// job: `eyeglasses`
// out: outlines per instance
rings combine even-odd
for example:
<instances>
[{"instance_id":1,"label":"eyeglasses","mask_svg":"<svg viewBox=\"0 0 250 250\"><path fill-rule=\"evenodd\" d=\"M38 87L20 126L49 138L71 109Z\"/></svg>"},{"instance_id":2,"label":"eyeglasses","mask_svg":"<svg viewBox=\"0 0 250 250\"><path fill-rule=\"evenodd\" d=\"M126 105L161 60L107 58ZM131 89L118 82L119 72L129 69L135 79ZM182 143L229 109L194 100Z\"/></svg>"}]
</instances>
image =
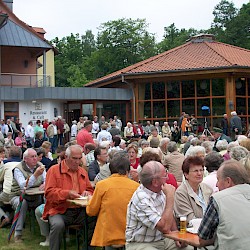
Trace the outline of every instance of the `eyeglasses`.
<instances>
[{"instance_id":1,"label":"eyeglasses","mask_svg":"<svg viewBox=\"0 0 250 250\"><path fill-rule=\"evenodd\" d=\"M204 171L204 169L198 169L190 171L189 172L197 174L200 172L203 173Z\"/></svg>"}]
</instances>

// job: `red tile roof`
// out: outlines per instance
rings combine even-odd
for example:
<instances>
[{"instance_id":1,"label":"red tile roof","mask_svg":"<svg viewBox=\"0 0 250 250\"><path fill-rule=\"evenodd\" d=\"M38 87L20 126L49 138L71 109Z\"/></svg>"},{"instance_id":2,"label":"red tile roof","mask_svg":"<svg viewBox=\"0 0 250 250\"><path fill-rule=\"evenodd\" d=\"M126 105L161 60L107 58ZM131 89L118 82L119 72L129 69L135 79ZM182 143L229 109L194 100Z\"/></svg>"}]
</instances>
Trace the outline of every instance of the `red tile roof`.
<instances>
[{"instance_id":1,"label":"red tile roof","mask_svg":"<svg viewBox=\"0 0 250 250\"><path fill-rule=\"evenodd\" d=\"M195 42L195 40L186 43L180 46L155 56L108 75L90 82L84 86L98 85L99 83L103 83L119 77L123 74L129 75L130 74L140 74L165 72L166 74L169 70L171 72L175 71L179 72L189 70L201 70L217 68L248 67L250 68L250 50L245 49L227 44L214 41L209 41L205 40L200 42Z\"/></svg>"}]
</instances>

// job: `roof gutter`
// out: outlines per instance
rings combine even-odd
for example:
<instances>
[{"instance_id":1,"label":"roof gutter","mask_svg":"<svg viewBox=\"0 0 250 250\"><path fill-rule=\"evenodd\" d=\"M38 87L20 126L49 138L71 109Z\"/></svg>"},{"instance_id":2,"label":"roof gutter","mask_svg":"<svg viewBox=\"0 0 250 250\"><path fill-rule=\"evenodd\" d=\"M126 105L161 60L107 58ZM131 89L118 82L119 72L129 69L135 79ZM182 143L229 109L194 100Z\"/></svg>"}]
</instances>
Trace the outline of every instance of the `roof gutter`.
<instances>
[{"instance_id":1,"label":"roof gutter","mask_svg":"<svg viewBox=\"0 0 250 250\"><path fill-rule=\"evenodd\" d=\"M1 13L0 14L0 29L6 25L7 24L8 16L7 14Z\"/></svg>"},{"instance_id":2,"label":"roof gutter","mask_svg":"<svg viewBox=\"0 0 250 250\"><path fill-rule=\"evenodd\" d=\"M123 73L121 76L122 78L122 83L124 83L128 85L132 91L133 99L133 122L136 122L136 112L135 114L136 108L135 93L134 91L133 84L125 80Z\"/></svg>"}]
</instances>

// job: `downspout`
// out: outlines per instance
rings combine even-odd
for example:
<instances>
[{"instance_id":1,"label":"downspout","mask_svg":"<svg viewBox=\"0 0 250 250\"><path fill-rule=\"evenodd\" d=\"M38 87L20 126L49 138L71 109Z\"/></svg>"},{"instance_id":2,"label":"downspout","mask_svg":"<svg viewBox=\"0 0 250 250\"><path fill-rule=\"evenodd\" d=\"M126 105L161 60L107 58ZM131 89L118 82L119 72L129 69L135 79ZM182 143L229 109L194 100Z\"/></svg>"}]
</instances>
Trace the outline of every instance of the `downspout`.
<instances>
[{"instance_id":1,"label":"downspout","mask_svg":"<svg viewBox=\"0 0 250 250\"><path fill-rule=\"evenodd\" d=\"M133 84L125 80L124 75L122 75L122 83L125 83L126 84L131 88L133 97L133 115L134 113L133 118L133 122L136 122L136 105L135 98L135 94L133 86Z\"/></svg>"},{"instance_id":2,"label":"downspout","mask_svg":"<svg viewBox=\"0 0 250 250\"><path fill-rule=\"evenodd\" d=\"M47 66L46 63L46 51L44 48L43 53L43 87L45 87L47 86L46 82L47 84L46 68Z\"/></svg>"}]
</instances>

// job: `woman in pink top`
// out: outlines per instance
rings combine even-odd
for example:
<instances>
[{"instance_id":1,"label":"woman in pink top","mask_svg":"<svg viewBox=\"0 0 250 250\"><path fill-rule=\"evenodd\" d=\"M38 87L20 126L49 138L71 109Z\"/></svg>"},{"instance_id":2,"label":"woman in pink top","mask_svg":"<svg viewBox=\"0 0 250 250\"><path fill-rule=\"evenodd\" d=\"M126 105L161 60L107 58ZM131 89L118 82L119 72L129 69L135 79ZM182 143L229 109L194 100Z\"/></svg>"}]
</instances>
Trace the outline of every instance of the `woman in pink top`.
<instances>
[{"instance_id":1,"label":"woman in pink top","mask_svg":"<svg viewBox=\"0 0 250 250\"><path fill-rule=\"evenodd\" d=\"M15 145L19 147L22 147L22 143L27 141L25 139L23 136L23 133L19 131L18 134L18 135L15 139Z\"/></svg>"}]
</instances>

